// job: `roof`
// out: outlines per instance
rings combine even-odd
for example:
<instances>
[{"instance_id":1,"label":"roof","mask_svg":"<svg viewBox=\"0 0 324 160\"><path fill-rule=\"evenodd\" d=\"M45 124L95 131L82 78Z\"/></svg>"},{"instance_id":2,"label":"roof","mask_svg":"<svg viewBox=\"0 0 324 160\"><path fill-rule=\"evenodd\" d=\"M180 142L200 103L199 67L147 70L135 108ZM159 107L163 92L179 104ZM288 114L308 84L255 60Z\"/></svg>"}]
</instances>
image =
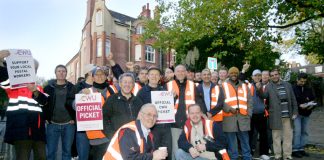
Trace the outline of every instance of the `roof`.
<instances>
[{"instance_id":1,"label":"roof","mask_svg":"<svg viewBox=\"0 0 324 160\"><path fill-rule=\"evenodd\" d=\"M117 12L110 10L108 10L112 16L113 17L116 19L121 23L122 23L126 24L127 22L132 21L132 22L136 20L136 18L131 17Z\"/></svg>"}]
</instances>

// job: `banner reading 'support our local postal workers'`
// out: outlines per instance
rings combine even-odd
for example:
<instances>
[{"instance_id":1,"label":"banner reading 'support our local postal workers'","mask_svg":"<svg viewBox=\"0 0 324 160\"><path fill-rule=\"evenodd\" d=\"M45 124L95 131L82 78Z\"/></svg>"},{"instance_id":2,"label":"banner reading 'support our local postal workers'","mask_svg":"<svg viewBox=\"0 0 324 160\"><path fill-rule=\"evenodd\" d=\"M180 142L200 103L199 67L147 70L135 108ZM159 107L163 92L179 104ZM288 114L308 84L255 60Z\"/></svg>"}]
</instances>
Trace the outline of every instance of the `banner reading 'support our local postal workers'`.
<instances>
[{"instance_id":1,"label":"banner reading 'support our local postal workers'","mask_svg":"<svg viewBox=\"0 0 324 160\"><path fill-rule=\"evenodd\" d=\"M76 102L76 113L77 127L77 131L99 130L103 130L103 124L102 107L101 94L99 93L95 93L91 94L76 94L75 100Z\"/></svg>"},{"instance_id":2,"label":"banner reading 'support our local postal workers'","mask_svg":"<svg viewBox=\"0 0 324 160\"><path fill-rule=\"evenodd\" d=\"M156 108L158 113L158 117L157 122L158 124L165 123L174 123L175 121L174 101L174 97L172 93L173 92L165 91L151 91L151 99Z\"/></svg>"},{"instance_id":3,"label":"banner reading 'support our local postal workers'","mask_svg":"<svg viewBox=\"0 0 324 160\"><path fill-rule=\"evenodd\" d=\"M35 76L35 69L34 62L31 51L30 50L22 49L11 49L9 50L10 54L6 59L8 73L10 82L11 88L19 88L24 87L28 84L35 83L36 79Z\"/></svg>"}]
</instances>

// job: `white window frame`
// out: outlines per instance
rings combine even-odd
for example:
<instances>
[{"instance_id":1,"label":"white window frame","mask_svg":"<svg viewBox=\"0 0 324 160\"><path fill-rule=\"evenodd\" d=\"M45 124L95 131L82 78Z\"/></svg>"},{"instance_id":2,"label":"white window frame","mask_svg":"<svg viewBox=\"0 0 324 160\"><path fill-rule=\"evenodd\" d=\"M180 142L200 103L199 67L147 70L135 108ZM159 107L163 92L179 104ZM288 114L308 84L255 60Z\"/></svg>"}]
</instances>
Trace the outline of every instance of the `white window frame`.
<instances>
[{"instance_id":1,"label":"white window frame","mask_svg":"<svg viewBox=\"0 0 324 160\"><path fill-rule=\"evenodd\" d=\"M111 51L111 43L110 39L106 38L105 45L105 56L108 57Z\"/></svg>"},{"instance_id":2,"label":"white window frame","mask_svg":"<svg viewBox=\"0 0 324 160\"><path fill-rule=\"evenodd\" d=\"M137 26L136 30L136 34L143 34L145 31L144 27L140 25L138 26Z\"/></svg>"},{"instance_id":3,"label":"white window frame","mask_svg":"<svg viewBox=\"0 0 324 160\"><path fill-rule=\"evenodd\" d=\"M155 49L150 45L145 45L145 58L146 62L156 63L155 62Z\"/></svg>"},{"instance_id":4,"label":"white window frame","mask_svg":"<svg viewBox=\"0 0 324 160\"><path fill-rule=\"evenodd\" d=\"M103 14L102 10L97 10L96 15L96 26L101 26L103 23Z\"/></svg>"},{"instance_id":5,"label":"white window frame","mask_svg":"<svg viewBox=\"0 0 324 160\"><path fill-rule=\"evenodd\" d=\"M102 57L103 53L102 55L102 46L103 48L102 42L102 38L97 38L97 44L96 48L98 48L96 50L97 54L96 52L97 57Z\"/></svg>"}]
</instances>

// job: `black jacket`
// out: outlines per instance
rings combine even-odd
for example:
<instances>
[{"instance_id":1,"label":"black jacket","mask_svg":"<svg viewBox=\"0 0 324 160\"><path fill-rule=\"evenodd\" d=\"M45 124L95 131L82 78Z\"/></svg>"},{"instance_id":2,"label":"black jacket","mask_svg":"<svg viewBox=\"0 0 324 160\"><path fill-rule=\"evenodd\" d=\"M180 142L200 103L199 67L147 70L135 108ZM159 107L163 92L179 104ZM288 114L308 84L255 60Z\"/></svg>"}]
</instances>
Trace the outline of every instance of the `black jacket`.
<instances>
[{"instance_id":1,"label":"black jacket","mask_svg":"<svg viewBox=\"0 0 324 160\"><path fill-rule=\"evenodd\" d=\"M133 94L131 98L127 100L121 93L116 93L108 98L105 103L103 107L103 117L104 123L108 123L109 124L103 126L107 126L107 128L104 128L105 135L109 138L113 138L112 137L117 130L123 125L136 119L140 109L142 107L143 103L138 97L134 97Z\"/></svg>"},{"instance_id":2,"label":"black jacket","mask_svg":"<svg viewBox=\"0 0 324 160\"><path fill-rule=\"evenodd\" d=\"M127 129L122 129L119 133L118 137L120 140L120 148L121 154L123 159L128 160L151 160L153 157L153 150L154 146L153 141L153 136L150 132L147 141L144 140L144 145L143 149L144 149L143 153L140 153L140 146L138 145L136 135L134 131L130 129L126 128ZM141 138L142 139L144 139L143 131L142 131L140 122L138 119L135 123Z\"/></svg>"},{"instance_id":3,"label":"black jacket","mask_svg":"<svg viewBox=\"0 0 324 160\"><path fill-rule=\"evenodd\" d=\"M204 98L205 96L209 96L210 98L210 103L211 101L211 90L214 86L215 88L215 84L211 83L210 88L210 95L204 95L203 87L203 83L200 83L197 87L197 95L198 95L201 102L199 102L201 106L201 108L204 114L205 113L207 112L207 106L205 105L209 105L210 107L210 104L205 104ZM223 89L220 89L220 93L219 94L217 103L216 107L210 110L209 113L210 113L214 116L215 115L222 110L224 101L224 94L222 90Z\"/></svg>"},{"instance_id":4,"label":"black jacket","mask_svg":"<svg viewBox=\"0 0 324 160\"><path fill-rule=\"evenodd\" d=\"M163 86L158 85L158 87L157 88L153 88L148 85L144 85L146 86L143 86L141 90L137 93L137 97L138 97L142 100L143 104L149 103L153 102L151 100L151 91L167 91L167 89Z\"/></svg>"},{"instance_id":5,"label":"black jacket","mask_svg":"<svg viewBox=\"0 0 324 160\"><path fill-rule=\"evenodd\" d=\"M179 88L179 94L181 95L176 96L174 102L176 102L176 100L179 96L179 103L177 112L175 116L176 123L175 121L173 128L183 128L184 125L186 120L187 120L186 108L185 101L185 94L187 79L185 79L183 83L180 83L178 79L175 80ZM202 102L198 94L197 95L197 91L196 87L194 87L195 99L195 103L200 105L201 106L202 106Z\"/></svg>"},{"instance_id":6,"label":"black jacket","mask_svg":"<svg viewBox=\"0 0 324 160\"><path fill-rule=\"evenodd\" d=\"M315 97L311 88L304 86L304 87L296 85L294 85L293 88L294 93L296 97L298 108L298 113L303 116L308 116L312 113L312 109L304 109L300 107L300 104L303 104L314 100L315 98Z\"/></svg>"},{"instance_id":7,"label":"black jacket","mask_svg":"<svg viewBox=\"0 0 324 160\"><path fill-rule=\"evenodd\" d=\"M55 105L56 98L55 94L55 90L56 80L51 80L47 83L49 84L44 88L44 94L45 92L48 96L45 95L40 93L38 96L39 97L33 97L37 102L45 106L44 108L45 118L49 123L51 122ZM67 91L66 98L65 107L67 110L70 116L74 121L75 119L76 113L72 106L74 101L76 92L75 88L73 84L67 81L65 87L67 87Z\"/></svg>"}]
</instances>

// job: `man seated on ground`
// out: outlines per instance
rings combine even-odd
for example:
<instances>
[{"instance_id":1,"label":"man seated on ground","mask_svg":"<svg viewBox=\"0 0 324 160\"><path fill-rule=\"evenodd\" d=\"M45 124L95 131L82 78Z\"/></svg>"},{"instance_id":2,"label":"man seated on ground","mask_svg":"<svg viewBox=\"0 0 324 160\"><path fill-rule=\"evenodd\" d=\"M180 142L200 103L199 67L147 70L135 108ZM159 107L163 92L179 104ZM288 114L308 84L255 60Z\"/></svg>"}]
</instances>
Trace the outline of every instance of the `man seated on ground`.
<instances>
[{"instance_id":1,"label":"man seated on ground","mask_svg":"<svg viewBox=\"0 0 324 160\"><path fill-rule=\"evenodd\" d=\"M150 103L146 103L148 104L143 105L138 115L137 120L126 124L119 128L112 138L106 153L103 158L105 160L124 159L124 160L128 159L131 160L135 159L150 160L152 159L157 160L161 160L166 158L168 154L166 149L158 149L153 152L153 134L151 134L150 130L155 124L158 116L157 111L154 105Z\"/></svg>"},{"instance_id":2,"label":"man seated on ground","mask_svg":"<svg viewBox=\"0 0 324 160\"><path fill-rule=\"evenodd\" d=\"M230 159L225 148L226 148L226 139L223 133L222 128L220 125L213 121L202 118L202 112L200 106L195 104L189 106L188 111L188 118L185 124L184 129L178 140L178 144L179 148L175 155L177 160L190 160L197 159L201 160L210 159L221 159L228 160Z\"/></svg>"}]
</instances>

